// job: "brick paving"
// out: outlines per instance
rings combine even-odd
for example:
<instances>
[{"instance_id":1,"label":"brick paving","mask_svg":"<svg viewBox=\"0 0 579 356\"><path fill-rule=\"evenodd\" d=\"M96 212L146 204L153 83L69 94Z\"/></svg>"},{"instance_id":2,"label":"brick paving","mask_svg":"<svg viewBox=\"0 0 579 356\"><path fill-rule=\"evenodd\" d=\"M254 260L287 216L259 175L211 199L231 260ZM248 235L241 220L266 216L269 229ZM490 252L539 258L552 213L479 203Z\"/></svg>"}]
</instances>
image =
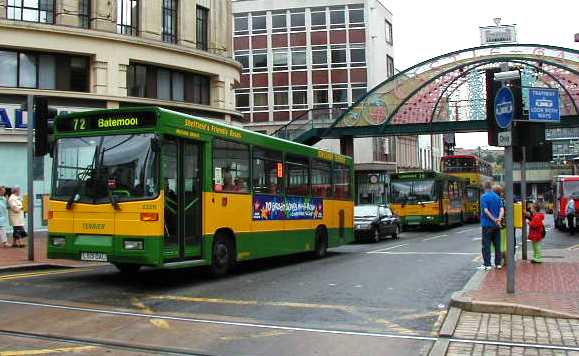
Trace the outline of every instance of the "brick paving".
<instances>
[{"instance_id":1,"label":"brick paving","mask_svg":"<svg viewBox=\"0 0 579 356\"><path fill-rule=\"evenodd\" d=\"M37 231L35 234L35 245L34 243L35 251L35 260L33 261L28 260L28 246L21 248L4 248L0 247L0 271L4 268L29 265L54 264L68 266L79 266L88 265L88 263L78 261L62 260L50 260L46 258L47 254L47 232ZM9 235L9 244L12 245L12 240ZM28 239L26 239L24 243L28 243Z\"/></svg>"},{"instance_id":2,"label":"brick paving","mask_svg":"<svg viewBox=\"0 0 579 356\"><path fill-rule=\"evenodd\" d=\"M477 345L461 343L451 342L447 351L447 356L579 356L579 352L573 351L554 350L541 348L531 348L515 347L491 345Z\"/></svg>"},{"instance_id":3,"label":"brick paving","mask_svg":"<svg viewBox=\"0 0 579 356\"><path fill-rule=\"evenodd\" d=\"M487 272L481 284L479 289L466 292L465 296L472 298L473 302L511 303L563 313L570 315L576 315L579 319L579 249L568 249L564 250L549 250L545 251L546 258L543 264L535 264L525 261L518 261L516 271L516 283L515 287L516 293L512 295L506 294L506 269Z\"/></svg>"}]
</instances>

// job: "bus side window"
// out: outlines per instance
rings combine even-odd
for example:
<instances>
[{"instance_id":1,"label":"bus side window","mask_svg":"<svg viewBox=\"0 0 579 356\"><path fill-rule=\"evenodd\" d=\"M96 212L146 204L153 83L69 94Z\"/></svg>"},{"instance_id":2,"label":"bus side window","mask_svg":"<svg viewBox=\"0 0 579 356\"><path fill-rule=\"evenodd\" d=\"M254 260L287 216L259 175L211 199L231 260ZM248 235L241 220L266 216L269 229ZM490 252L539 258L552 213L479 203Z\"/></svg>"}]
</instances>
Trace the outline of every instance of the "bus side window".
<instances>
[{"instance_id":1,"label":"bus side window","mask_svg":"<svg viewBox=\"0 0 579 356\"><path fill-rule=\"evenodd\" d=\"M283 158L281 152L262 149L260 148L254 147L252 160L253 182L253 190L255 193L268 194L283 194L283 177L284 173L282 167Z\"/></svg>"},{"instance_id":2,"label":"bus side window","mask_svg":"<svg viewBox=\"0 0 579 356\"><path fill-rule=\"evenodd\" d=\"M312 196L323 197L332 197L331 172L331 163L329 162L318 160L312 160L311 164Z\"/></svg>"},{"instance_id":3,"label":"bus side window","mask_svg":"<svg viewBox=\"0 0 579 356\"><path fill-rule=\"evenodd\" d=\"M309 159L303 157L287 155L286 158L286 168L287 186L286 195L305 196L309 195Z\"/></svg>"},{"instance_id":4,"label":"bus side window","mask_svg":"<svg viewBox=\"0 0 579 356\"><path fill-rule=\"evenodd\" d=\"M249 172L249 146L244 144L219 139L215 139L213 143L213 168L221 168L222 184L218 184L216 175L214 176L215 190L227 192L248 192Z\"/></svg>"},{"instance_id":5,"label":"bus side window","mask_svg":"<svg viewBox=\"0 0 579 356\"><path fill-rule=\"evenodd\" d=\"M334 164L334 177L333 181L334 183L334 187L335 197L339 199L351 199L351 186L350 171L349 167L341 164Z\"/></svg>"}]
</instances>

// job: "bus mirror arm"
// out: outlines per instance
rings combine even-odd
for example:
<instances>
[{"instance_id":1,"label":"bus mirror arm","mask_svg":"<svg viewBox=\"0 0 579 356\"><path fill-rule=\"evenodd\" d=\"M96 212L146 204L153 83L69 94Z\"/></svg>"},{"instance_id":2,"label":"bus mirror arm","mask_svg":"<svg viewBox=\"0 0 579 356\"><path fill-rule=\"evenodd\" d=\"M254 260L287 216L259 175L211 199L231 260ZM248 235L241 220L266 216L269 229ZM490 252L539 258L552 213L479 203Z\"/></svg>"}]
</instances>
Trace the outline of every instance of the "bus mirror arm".
<instances>
[{"instance_id":1,"label":"bus mirror arm","mask_svg":"<svg viewBox=\"0 0 579 356\"><path fill-rule=\"evenodd\" d=\"M156 137L152 138L151 139L151 150L156 153L159 153L161 150L161 145L160 140Z\"/></svg>"}]
</instances>

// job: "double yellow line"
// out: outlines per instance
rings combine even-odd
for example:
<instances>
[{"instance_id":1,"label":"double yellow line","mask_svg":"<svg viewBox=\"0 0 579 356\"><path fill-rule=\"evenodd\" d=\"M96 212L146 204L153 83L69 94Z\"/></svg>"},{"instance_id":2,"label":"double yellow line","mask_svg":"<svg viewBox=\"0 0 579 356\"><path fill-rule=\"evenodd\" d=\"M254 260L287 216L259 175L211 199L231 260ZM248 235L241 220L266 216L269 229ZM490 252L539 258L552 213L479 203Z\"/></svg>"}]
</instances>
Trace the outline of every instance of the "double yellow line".
<instances>
[{"instance_id":1,"label":"double yellow line","mask_svg":"<svg viewBox=\"0 0 579 356\"><path fill-rule=\"evenodd\" d=\"M0 276L0 282L4 281L29 278L57 274L62 274L78 272L92 270L95 268L72 268L74 269L58 270L47 271L37 272L23 273L13 274L2 276Z\"/></svg>"}]
</instances>

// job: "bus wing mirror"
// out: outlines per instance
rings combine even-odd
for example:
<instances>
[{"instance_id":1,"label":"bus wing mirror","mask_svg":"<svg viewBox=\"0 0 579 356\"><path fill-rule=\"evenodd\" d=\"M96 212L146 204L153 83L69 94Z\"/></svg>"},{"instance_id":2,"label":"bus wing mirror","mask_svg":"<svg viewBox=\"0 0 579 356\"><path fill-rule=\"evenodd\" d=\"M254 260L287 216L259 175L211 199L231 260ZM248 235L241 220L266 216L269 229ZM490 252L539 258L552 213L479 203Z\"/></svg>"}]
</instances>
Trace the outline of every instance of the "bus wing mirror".
<instances>
[{"instance_id":1,"label":"bus wing mirror","mask_svg":"<svg viewBox=\"0 0 579 356\"><path fill-rule=\"evenodd\" d=\"M161 144L159 139L155 137L153 138L151 138L151 148L153 152L158 153L161 151Z\"/></svg>"}]
</instances>

